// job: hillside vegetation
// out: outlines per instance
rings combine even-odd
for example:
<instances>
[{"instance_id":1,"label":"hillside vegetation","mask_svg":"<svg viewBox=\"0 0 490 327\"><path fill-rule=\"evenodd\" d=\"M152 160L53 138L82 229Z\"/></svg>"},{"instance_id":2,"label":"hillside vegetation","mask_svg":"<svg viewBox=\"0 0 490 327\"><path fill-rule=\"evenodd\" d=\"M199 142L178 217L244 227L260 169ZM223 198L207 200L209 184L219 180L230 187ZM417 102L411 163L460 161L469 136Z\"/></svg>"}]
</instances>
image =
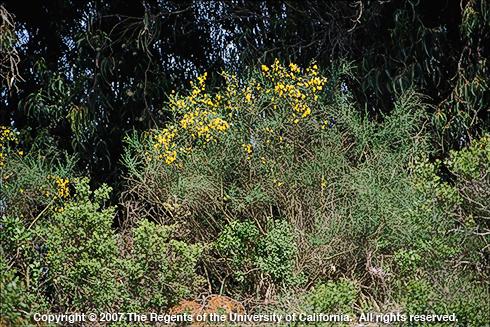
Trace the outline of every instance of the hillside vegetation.
<instances>
[{"instance_id":1,"label":"hillside vegetation","mask_svg":"<svg viewBox=\"0 0 490 327\"><path fill-rule=\"evenodd\" d=\"M2 322L14 326L30 324L32 312L166 312L183 300L197 300L209 294L222 294L242 303L248 312L313 312L358 314L362 311L455 314L461 326L482 326L490 320L489 292L490 136L485 135L443 159L435 159L431 146L430 123L424 97L410 90L393 101L394 110L376 122L363 116L344 82L352 70L346 62L322 70L315 62L306 68L277 60L271 65L262 65L241 76L223 72L224 85L216 88L207 84L207 73L203 73L184 90L170 93L165 106L172 116L162 128L125 134L122 159L124 183L115 201L107 184L96 186L76 168L77 158L58 150L49 136L40 136L25 149L25 134L4 125L1 130L1 280Z\"/></svg>"},{"instance_id":2,"label":"hillside vegetation","mask_svg":"<svg viewBox=\"0 0 490 327\"><path fill-rule=\"evenodd\" d=\"M293 0L146 0L28 1L0 0L0 326L170 326L175 317L178 326L282 326L399 326L482 327L490 324L490 0L349 0L345 1Z\"/></svg>"}]
</instances>

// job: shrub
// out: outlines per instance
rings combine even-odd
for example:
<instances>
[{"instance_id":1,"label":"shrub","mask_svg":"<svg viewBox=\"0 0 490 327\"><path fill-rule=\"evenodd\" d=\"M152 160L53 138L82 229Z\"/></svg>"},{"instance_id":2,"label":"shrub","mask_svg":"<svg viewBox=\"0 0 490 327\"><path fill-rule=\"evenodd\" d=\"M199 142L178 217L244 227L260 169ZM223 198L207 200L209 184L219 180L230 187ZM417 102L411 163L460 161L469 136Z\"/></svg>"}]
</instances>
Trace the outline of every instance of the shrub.
<instances>
[{"instance_id":1,"label":"shrub","mask_svg":"<svg viewBox=\"0 0 490 327\"><path fill-rule=\"evenodd\" d=\"M254 273L263 273L274 286L290 285L295 277L307 284L331 272L330 278L336 278L336 266L349 271L347 267L356 266L365 261L365 248L378 247L385 253L392 253L399 248L411 244L415 233L422 232L423 237L429 239L432 232L412 222L418 199L406 170L407 163L426 149L427 139L420 127L424 122L423 105L415 93L408 93L398 101L393 115L386 117L384 123L372 122L356 113L349 94L338 90L338 84L330 84L314 64L304 70L294 65L282 65L277 61L272 67L263 67L261 71L241 80L228 74L223 74L228 85L215 91L207 91L204 75L194 83L188 94L171 94L168 106L173 118L165 129L127 137L127 146L123 161L129 170L128 181L132 191L125 194L127 207L149 219L188 227L176 232L190 240L210 243L216 239L217 249L206 264L211 284L221 290L227 275L243 280L246 273L249 286L240 285L249 292L260 289L260 278L253 277ZM215 260L228 263L221 268L214 264ZM295 262L309 262L298 270ZM216 124L212 121L219 118L227 124ZM274 227L274 221L281 221L282 227Z\"/></svg>"},{"instance_id":2,"label":"shrub","mask_svg":"<svg viewBox=\"0 0 490 327\"><path fill-rule=\"evenodd\" d=\"M450 172L455 175L453 190L457 193L459 206L454 211L453 215L461 224L465 226L465 230L471 233L481 244L482 248L490 246L490 242L486 236L490 233L490 224L488 218L490 215L490 205L488 200L490 197L490 135L486 135L478 139L474 140L469 146L458 151L451 151L449 158L444 162Z\"/></svg>"},{"instance_id":3,"label":"shrub","mask_svg":"<svg viewBox=\"0 0 490 327\"><path fill-rule=\"evenodd\" d=\"M126 288L130 294L130 298L140 310L147 310L160 311L164 308L168 308L182 299L191 296L198 289L202 282L195 272L196 265L201 255L203 248L197 244L190 245L172 238L174 227L158 225L154 223L143 220L132 231L132 246L129 250L129 254L124 263L124 269L127 280Z\"/></svg>"},{"instance_id":4,"label":"shrub","mask_svg":"<svg viewBox=\"0 0 490 327\"><path fill-rule=\"evenodd\" d=\"M252 288L260 282L256 281L260 279L261 283L269 285L269 282L288 285L293 283L298 279L294 272L297 250L291 226L285 221L276 220L269 223L264 235L260 232L256 225L249 221L241 222L237 221L233 221L223 229L215 243L214 247L218 252L220 257L230 264L230 268L229 273L233 274L237 281L244 285L245 289Z\"/></svg>"},{"instance_id":5,"label":"shrub","mask_svg":"<svg viewBox=\"0 0 490 327\"><path fill-rule=\"evenodd\" d=\"M16 274L15 269L11 269L1 255L0 257L0 311L1 315L0 320L0 324L8 326L8 325L17 326L30 326L29 321L25 318L30 314L24 314L30 312L31 301L40 301L31 297L30 297L21 280Z\"/></svg>"},{"instance_id":6,"label":"shrub","mask_svg":"<svg viewBox=\"0 0 490 327\"><path fill-rule=\"evenodd\" d=\"M490 307L487 299L489 295L488 287L474 280L470 277L458 274L449 278L446 276L440 279L435 279L436 284L428 279L429 275L423 278L409 278L400 291L400 302L404 305L405 309L408 314L455 314L458 321L458 325L467 326L484 326L488 321L488 314ZM424 325L431 326L434 324L412 324L418 326ZM440 327L448 324L446 323L435 324Z\"/></svg>"},{"instance_id":7,"label":"shrub","mask_svg":"<svg viewBox=\"0 0 490 327\"><path fill-rule=\"evenodd\" d=\"M415 250L409 250L401 249L394 253L394 260L399 269L400 275L404 275L404 276L416 273L417 269L420 267L421 261L421 257L419 253Z\"/></svg>"},{"instance_id":8,"label":"shrub","mask_svg":"<svg viewBox=\"0 0 490 327\"><path fill-rule=\"evenodd\" d=\"M241 281L244 277L243 274L248 272L255 268L254 265L255 264L254 260L257 254L257 244L261 235L257 227L250 221L241 222L237 221L233 221L223 229L215 243L215 247L221 257L226 258L231 265L231 269Z\"/></svg>"},{"instance_id":9,"label":"shrub","mask_svg":"<svg viewBox=\"0 0 490 327\"><path fill-rule=\"evenodd\" d=\"M22 220L29 225L46 206L50 205L50 208L62 200L58 196L58 190L56 179L65 180L73 177L76 163L76 158L70 156L56 149L49 138L45 139L41 138L32 143L30 148L26 149L20 146L16 143L10 143L0 146L2 152L10 154L0 170L0 184L2 191L0 194L0 213L9 214L13 216L22 216ZM15 136L19 139L22 134Z\"/></svg>"},{"instance_id":10,"label":"shrub","mask_svg":"<svg viewBox=\"0 0 490 327\"><path fill-rule=\"evenodd\" d=\"M38 232L45 240L44 245L46 249L45 260L48 271L49 284L53 289L51 296L54 303L63 306L58 309L71 310L108 310L114 307L119 297L119 286L117 282L117 270L119 258L117 242L117 236L111 228L114 216L114 207L104 207L104 201L108 199L111 188L104 185L94 191L89 190L88 179L84 178L74 181L75 194L72 199L67 201L48 218L38 223Z\"/></svg>"},{"instance_id":11,"label":"shrub","mask_svg":"<svg viewBox=\"0 0 490 327\"><path fill-rule=\"evenodd\" d=\"M277 220L269 223L267 233L263 238L259 238L257 249L257 255L256 259L259 270L276 282L289 285L295 281L295 277L294 272L297 253L296 241L290 224L286 221L281 221Z\"/></svg>"},{"instance_id":12,"label":"shrub","mask_svg":"<svg viewBox=\"0 0 490 327\"><path fill-rule=\"evenodd\" d=\"M328 79L312 65L306 69L277 62L241 78L224 73L225 86L211 91L206 85L206 77L201 75L188 92L172 94L166 107L172 118L165 128L127 137L123 161L127 168L128 191L124 195L125 206L136 216L165 224L177 224L176 235L191 242L215 244L202 258L209 286L213 291L241 296L269 297L293 287L309 288L324 280L339 281L342 277L358 281L366 298L374 298L379 303L406 303L400 294L413 281L413 295L423 289L422 280L429 285L440 285L445 276L433 271L449 271L460 263L484 278L487 264L483 250L486 246L486 193L488 182L485 139L460 154L453 153L449 159L433 160L427 125L427 107L422 96L409 91L395 100L393 112L374 121L361 114L346 88L341 86L346 76L338 73L343 67L333 68L330 73L334 78ZM437 297L443 304L445 297Z\"/></svg>"},{"instance_id":13,"label":"shrub","mask_svg":"<svg viewBox=\"0 0 490 327\"><path fill-rule=\"evenodd\" d=\"M432 310L435 298L435 292L433 286L427 281L423 279L417 280L413 279L408 282L405 289L405 297L404 295L405 303L405 308L409 314L417 314L428 313Z\"/></svg>"},{"instance_id":14,"label":"shrub","mask_svg":"<svg viewBox=\"0 0 490 327\"><path fill-rule=\"evenodd\" d=\"M311 310L308 312L323 313L344 313L342 314L353 312L353 304L356 302L359 291L357 286L353 281L342 279L344 280L333 281L329 281L325 283L320 283L316 285L314 289L310 290L306 297L306 306L311 306Z\"/></svg>"},{"instance_id":15,"label":"shrub","mask_svg":"<svg viewBox=\"0 0 490 327\"><path fill-rule=\"evenodd\" d=\"M460 324L470 326L479 326L490 320L488 304L483 298L488 297L488 284L485 280L488 276L488 260L484 253L489 243L484 234L489 231L487 221L483 217L488 211L486 204L490 161L487 135L458 151L451 151L449 158L432 162L427 159L418 162L412 169L412 177L414 188L419 194L418 208L412 213L419 220L415 221L419 226L425 217L437 217L437 227L431 228L437 232L430 238L424 239L418 234L409 250L400 250L395 254L394 261L398 268L397 280L393 283L399 293L398 300L403 303L407 311L413 313L431 312L441 314L456 314Z\"/></svg>"}]
</instances>

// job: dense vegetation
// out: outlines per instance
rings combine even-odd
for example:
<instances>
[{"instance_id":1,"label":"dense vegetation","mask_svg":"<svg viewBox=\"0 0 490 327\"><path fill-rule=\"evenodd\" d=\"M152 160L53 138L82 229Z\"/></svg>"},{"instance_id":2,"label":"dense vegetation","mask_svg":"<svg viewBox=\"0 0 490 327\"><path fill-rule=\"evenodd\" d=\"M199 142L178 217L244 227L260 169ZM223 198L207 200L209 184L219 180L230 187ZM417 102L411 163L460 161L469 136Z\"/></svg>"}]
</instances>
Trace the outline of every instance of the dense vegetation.
<instances>
[{"instance_id":1,"label":"dense vegetation","mask_svg":"<svg viewBox=\"0 0 490 327\"><path fill-rule=\"evenodd\" d=\"M445 1L442 7L414 1L298 2L187 2L55 1L35 4L41 13L30 13L10 1L0 7L1 29L0 223L0 325L33 325L32 313L91 312L175 312L186 303L202 303L216 293L224 298L213 309L226 311L232 303L251 313L278 312L342 313L357 316L363 312L456 314L459 326L484 326L490 322L490 152L488 45L490 10L486 1ZM52 19L41 19L48 12Z\"/></svg>"}]
</instances>

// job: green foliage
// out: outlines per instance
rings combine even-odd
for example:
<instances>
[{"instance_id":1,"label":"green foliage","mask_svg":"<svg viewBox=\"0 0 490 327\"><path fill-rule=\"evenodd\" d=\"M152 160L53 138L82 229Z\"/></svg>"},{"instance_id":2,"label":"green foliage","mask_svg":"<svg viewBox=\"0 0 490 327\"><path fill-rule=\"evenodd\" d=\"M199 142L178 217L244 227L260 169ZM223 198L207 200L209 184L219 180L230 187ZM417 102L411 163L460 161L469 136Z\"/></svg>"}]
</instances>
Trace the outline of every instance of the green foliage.
<instances>
[{"instance_id":1,"label":"green foliage","mask_svg":"<svg viewBox=\"0 0 490 327\"><path fill-rule=\"evenodd\" d=\"M490 294L489 288L485 284L481 284L470 280L465 276L458 276L459 278L453 280L453 285L449 287L453 294L443 294L444 298L439 298L435 301L437 306L437 312L455 313L460 324L466 326L472 326L476 327L485 325L489 320L490 305L488 301Z\"/></svg>"},{"instance_id":2,"label":"green foliage","mask_svg":"<svg viewBox=\"0 0 490 327\"><path fill-rule=\"evenodd\" d=\"M489 247L490 241L487 236L490 232L490 225L488 219L490 212L490 204L488 200L490 197L490 139L489 135L485 135L480 139L474 140L468 147L461 150L451 152L450 157L444 162L451 173L455 175L455 179L453 189L458 194L459 200L458 207L453 211L453 216L459 223L463 225L465 230L473 236L472 238L482 250ZM481 265L486 265L483 261Z\"/></svg>"},{"instance_id":3,"label":"green foliage","mask_svg":"<svg viewBox=\"0 0 490 327\"><path fill-rule=\"evenodd\" d=\"M292 284L294 276L295 261L297 254L297 248L292 228L287 221L279 221L277 220L270 223L267 229L267 234L259 240L257 250L257 256L256 261L260 271L269 276L275 281L282 282L286 284Z\"/></svg>"},{"instance_id":4,"label":"green foliage","mask_svg":"<svg viewBox=\"0 0 490 327\"><path fill-rule=\"evenodd\" d=\"M0 322L2 325L6 325L10 324L14 326L28 326L30 325L21 312L30 312L30 301L39 301L39 299L28 298L30 297L20 278L16 275L16 271L10 268L4 258L0 255L0 309L1 315Z\"/></svg>"},{"instance_id":5,"label":"green foliage","mask_svg":"<svg viewBox=\"0 0 490 327\"><path fill-rule=\"evenodd\" d=\"M473 141L469 146L459 151L451 151L450 156L446 163L451 171L459 177L474 180L487 177L486 175L490 172L490 135L486 135L481 138Z\"/></svg>"},{"instance_id":6,"label":"green foliage","mask_svg":"<svg viewBox=\"0 0 490 327\"><path fill-rule=\"evenodd\" d=\"M399 268L401 274L406 275L410 275L415 273L417 269L420 265L422 259L418 252L414 250L406 250L402 249L394 253L394 260L396 264Z\"/></svg>"},{"instance_id":7,"label":"green foliage","mask_svg":"<svg viewBox=\"0 0 490 327\"><path fill-rule=\"evenodd\" d=\"M76 158L56 149L51 138L47 137L40 137L33 142L31 149L27 149L20 146L16 149L17 154L13 154L8 157L5 164L0 171L0 185L2 189L0 196L0 201L3 201L0 206L7 214L23 217L25 222L32 222L41 211L45 207L52 202L59 205L59 199L54 198L57 193L57 187L53 177L65 178L71 178L74 174L75 166L77 161Z\"/></svg>"},{"instance_id":8,"label":"green foliage","mask_svg":"<svg viewBox=\"0 0 490 327\"><path fill-rule=\"evenodd\" d=\"M285 221L276 220L269 223L265 235L261 233L255 225L249 221L241 222L237 221L233 221L223 229L215 243L215 247L221 257L225 258L230 264L232 272L236 275L237 280L241 282L252 282L257 274L270 278L273 282L289 284L294 283L296 276L294 275L295 259L297 254L297 250L292 229L290 225ZM257 273L253 273L256 269Z\"/></svg>"},{"instance_id":9,"label":"green foliage","mask_svg":"<svg viewBox=\"0 0 490 327\"><path fill-rule=\"evenodd\" d=\"M189 297L195 289L199 287L202 281L195 273L195 267L203 249L199 244L189 245L182 241L172 239L172 234L175 228L171 226L163 226L143 220L134 228L132 238L133 245L130 255L124 262L124 268L128 281L127 290L131 295L131 301L135 301L139 310L156 310L167 307L183 298Z\"/></svg>"},{"instance_id":10,"label":"green foliage","mask_svg":"<svg viewBox=\"0 0 490 327\"><path fill-rule=\"evenodd\" d=\"M29 255L31 248L31 244L33 237L33 232L27 228L23 223L22 219L18 217L4 215L0 218L0 222L2 226L2 232L0 236L0 240L2 245L2 254L5 255L10 254L10 255L14 254L17 256L22 256Z\"/></svg>"},{"instance_id":11,"label":"green foliage","mask_svg":"<svg viewBox=\"0 0 490 327\"><path fill-rule=\"evenodd\" d=\"M359 292L358 286L353 281L345 279L343 279L336 281L330 281L317 284L314 289L310 290L306 298L306 305L312 308L312 312L335 313L348 313L353 311L353 306L357 299Z\"/></svg>"},{"instance_id":12,"label":"green foliage","mask_svg":"<svg viewBox=\"0 0 490 327\"><path fill-rule=\"evenodd\" d=\"M349 272L347 277L356 280L366 270L349 268L365 266L378 286L374 296L390 297L397 293L401 284L390 278L392 271L401 277L422 276L432 268L445 269L451 260L458 261L465 252L478 253L475 241L469 241L464 248L457 247L464 239L462 234L453 232L455 221L447 218L460 203L458 192L440 176L440 164L427 161L421 165L417 159L430 153L428 131L424 128L427 118L422 98L414 92L406 93L396 101L394 111L380 122L373 122L353 109L356 105L349 93L330 88L328 98L314 98L307 100L312 112L298 121L290 120L290 102L281 97L284 65L275 65L277 76L270 81L262 75L268 74L267 67L243 80L240 92L232 78L224 89L205 93L204 78L199 78L199 91L176 95L169 103L170 107L177 106L186 113L176 115L171 127L154 133L155 137L133 135L128 138L124 161L129 170L128 180L133 190L127 199L150 219L189 225L189 229L178 231L181 235L200 242L214 242L214 248L204 260L210 285L228 294L250 294L268 296L271 289L279 293L287 286L313 285L319 276L332 280L340 278L339 270ZM203 110L215 111L216 100L202 103L203 99L216 99L223 96L222 101L231 103L233 110L222 118L227 120L229 127L204 142L190 142L193 136L184 131L185 141L179 142L180 128L187 129L191 117ZM264 92L249 91L258 84ZM247 102L248 91L256 101ZM191 144L191 148L183 151L182 144ZM153 152L153 148L160 148L167 152ZM216 267L215 261L226 264Z\"/></svg>"},{"instance_id":13,"label":"green foliage","mask_svg":"<svg viewBox=\"0 0 490 327\"><path fill-rule=\"evenodd\" d=\"M45 258L55 303L63 304L69 308L77 308L85 310L109 310L119 296L116 270L118 262L117 236L111 228L114 215L114 207L105 208L102 201L107 200L111 189L107 186L103 186L95 191L91 191L88 184L89 180L85 178L75 181L75 196L49 218L38 225L38 233L45 239L46 254Z\"/></svg>"},{"instance_id":14,"label":"green foliage","mask_svg":"<svg viewBox=\"0 0 490 327\"><path fill-rule=\"evenodd\" d=\"M400 295L406 311L409 314L435 313L438 314L455 314L458 320L458 324L475 327L485 325L488 321L488 311L490 307L487 300L489 293L488 288L481 284L472 280L467 276L454 276L448 280L439 282L442 284L434 285L425 278L417 279L410 278L406 284L402 287ZM442 326L445 324L441 323L436 326ZM420 327L420 324L415 325Z\"/></svg>"},{"instance_id":15,"label":"green foliage","mask_svg":"<svg viewBox=\"0 0 490 327\"><path fill-rule=\"evenodd\" d=\"M428 312L432 309L433 302L435 297L434 292L433 286L427 281L422 279L423 280L410 280L407 285L404 291L405 295L404 297L406 302L404 303L406 309L409 314L418 314Z\"/></svg>"},{"instance_id":16,"label":"green foliage","mask_svg":"<svg viewBox=\"0 0 490 327\"><path fill-rule=\"evenodd\" d=\"M89 178L70 178L70 161L45 167L46 161L32 153L26 156L8 160L2 174L8 177L4 195L7 209L0 218L0 250L2 269L1 291L6 303L2 303L2 318L7 325L29 324L30 315L34 312L49 311L53 312L74 311L111 311L124 308L131 310L161 310L192 294L200 287L202 280L196 275L195 269L203 247L189 244L174 238L172 226L163 226L143 221L132 231L132 242L127 244L126 233L116 233L113 227L115 207L107 205L112 188L104 184L94 190L89 187ZM50 172L62 175L68 178L52 177ZM23 175L16 172L17 167L24 167ZM27 201L21 201L22 194ZM34 207L35 211L27 212Z\"/></svg>"},{"instance_id":17,"label":"green foliage","mask_svg":"<svg viewBox=\"0 0 490 327\"><path fill-rule=\"evenodd\" d=\"M488 262L485 258L485 249L489 246L485 235L488 231L488 223L482 216L488 214L487 198L489 164L488 155L488 137L485 136L478 140L474 140L468 147L458 151L452 151L448 159L431 162L426 159L416 164L411 172L414 188L419 194L418 208L413 212L418 217L438 217L438 232L428 239L422 239L419 233L409 248L397 251L393 259L398 278L393 287L399 294L398 301L403 302L406 310L413 313L429 312L455 314L462 325L479 326L488 321L488 301L484 300L488 295L488 284L478 282L488 277ZM433 272L441 269L452 270L455 264L475 268L465 272L456 268L451 274ZM441 174L445 170L451 172L450 176Z\"/></svg>"},{"instance_id":18,"label":"green foliage","mask_svg":"<svg viewBox=\"0 0 490 327\"><path fill-rule=\"evenodd\" d=\"M456 226L458 232L448 235L444 243L451 248L457 247L457 239L465 240L467 254L475 258L477 265L483 267L486 262L476 258L481 257L481 252L489 243L485 236L489 229L487 218L490 211L488 204L490 182L489 178L490 166L488 136L472 142L468 147L458 151L452 151L449 158L443 161L439 160L432 162L426 160L416 165L413 174L414 185L421 194L420 211L445 216L444 222L448 229ZM453 176L452 181L443 178L439 173L445 167ZM470 237L464 237L465 233ZM452 221L446 218L451 217ZM451 240L452 244L447 244Z\"/></svg>"},{"instance_id":19,"label":"green foliage","mask_svg":"<svg viewBox=\"0 0 490 327\"><path fill-rule=\"evenodd\" d=\"M237 221L233 221L223 229L215 243L216 250L220 252L223 257L228 258L232 266L233 271L240 273L249 269L253 266L257 250L256 248L260 238L260 233L256 226L249 221L241 222Z\"/></svg>"}]
</instances>

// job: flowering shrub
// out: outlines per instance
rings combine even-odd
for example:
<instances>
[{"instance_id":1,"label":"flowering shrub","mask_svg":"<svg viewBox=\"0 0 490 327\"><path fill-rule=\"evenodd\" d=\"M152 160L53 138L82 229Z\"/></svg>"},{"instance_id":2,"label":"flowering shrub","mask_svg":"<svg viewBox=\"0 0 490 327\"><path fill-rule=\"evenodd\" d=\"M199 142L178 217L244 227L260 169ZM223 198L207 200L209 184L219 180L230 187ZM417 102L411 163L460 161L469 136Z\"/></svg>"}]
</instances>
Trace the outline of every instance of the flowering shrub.
<instances>
[{"instance_id":1,"label":"flowering shrub","mask_svg":"<svg viewBox=\"0 0 490 327\"><path fill-rule=\"evenodd\" d=\"M6 126L0 126L0 168L5 165L8 156L13 153L13 148L17 145L19 141L18 137L18 133L11 128ZM16 154L22 156L24 151L18 150Z\"/></svg>"},{"instance_id":2,"label":"flowering shrub","mask_svg":"<svg viewBox=\"0 0 490 327\"><path fill-rule=\"evenodd\" d=\"M263 64L261 68L266 80L263 86L259 85L256 91L261 91L263 87L266 94L272 93L271 102L273 109L277 109L279 105L284 104L292 108L290 115L291 121L296 124L303 118L310 116L312 112L311 106L319 99L318 95L323 89L327 81L325 77L319 76L318 70L318 66L314 64L307 68L305 72L294 63L290 63L288 68L284 67L277 59L270 68ZM268 88L273 87L273 92Z\"/></svg>"},{"instance_id":3,"label":"flowering shrub","mask_svg":"<svg viewBox=\"0 0 490 327\"><path fill-rule=\"evenodd\" d=\"M113 310L117 308L137 310L162 310L198 288L202 279L195 274L195 267L202 250L199 245L189 245L172 237L173 226L163 226L143 221L133 231L129 238L123 233L117 233L112 228L116 207L106 205L111 189L105 184L94 190L89 188L89 178L63 178L54 174L41 180L45 183L39 188L52 191L38 192L40 197L47 196L47 201L33 220L14 209L0 216L0 267L8 272L0 277L1 299L8 299L8 304L2 304L2 319L6 318L6 325L32 325L26 316L18 312L34 312L62 310ZM24 185L26 195L30 193L28 186Z\"/></svg>"},{"instance_id":4,"label":"flowering shrub","mask_svg":"<svg viewBox=\"0 0 490 327\"><path fill-rule=\"evenodd\" d=\"M445 304L437 312L447 312L449 306L458 307L464 292L453 289L449 292L443 287L444 277L432 274L434 268L442 271L471 253L475 271L483 271L484 261L477 253L487 245L480 236L468 238L457 232L460 221L472 227L474 233L486 233L480 220L480 230L470 218L484 215L486 208L475 209L466 199L470 190L475 190L474 200L485 193L480 185L486 186L484 140L444 161L415 163L417 158L429 155L424 105L416 93L408 93L396 100L394 110L380 122L371 121L356 112L348 90L339 90L339 75L333 70L329 84L314 64L304 70L294 64L282 65L277 61L270 65L264 65L242 80L230 74L222 74L226 84L220 89L208 90L206 73L193 83L188 93L172 93L168 106L173 118L163 130L153 131L151 140L134 136L127 138L127 146L123 161L128 169L129 190L124 204L139 218L178 224L177 234L187 239L208 244L202 258L202 265L210 288L235 297L269 298L298 289L312 289L298 307L350 312L364 296L387 299L411 309L418 301L408 295L413 284L426 280L438 287L429 296ZM465 180L460 190L439 173L443 163L456 175L479 177L475 180ZM455 220L449 218L466 207L473 209ZM484 312L485 306L471 304L471 312ZM462 284L481 290L480 286L465 280ZM462 319L468 314L461 310Z\"/></svg>"},{"instance_id":5,"label":"flowering shrub","mask_svg":"<svg viewBox=\"0 0 490 327\"><path fill-rule=\"evenodd\" d=\"M206 92L206 84L207 72L198 77L198 83L191 82L191 90L187 96L181 96L174 94L170 99L170 110L175 116L175 122L169 126L154 135L155 140L154 147L158 153L158 157L164 159L165 163L169 165L173 163L177 158L178 153L182 155L192 150L192 143L202 144L218 140L220 134L224 133L229 129L230 125L225 119L226 111L229 107L224 107L222 101L223 97L219 94L214 96Z\"/></svg>"},{"instance_id":6,"label":"flowering shrub","mask_svg":"<svg viewBox=\"0 0 490 327\"><path fill-rule=\"evenodd\" d=\"M153 148L158 158L163 160L168 165L173 164L177 159L191 152L194 147L219 142L231 129L244 130L257 130L257 119L264 116L273 116L286 124L299 124L301 120L310 119L315 109L318 105L319 95L327 84L327 79L319 74L318 67L315 63L304 70L292 63L288 67L281 64L277 59L271 66L262 65L260 74L246 81L239 81L236 76L224 72L222 75L226 82L226 87L213 93L208 90L206 84L207 72L198 77L196 81L192 81L190 91L183 95L173 92L169 99L169 109L175 118L163 129L153 133ZM253 151L253 144L246 142L241 145L249 158ZM273 135L274 131L268 126L259 131ZM282 135L277 137L282 141Z\"/></svg>"}]
</instances>

